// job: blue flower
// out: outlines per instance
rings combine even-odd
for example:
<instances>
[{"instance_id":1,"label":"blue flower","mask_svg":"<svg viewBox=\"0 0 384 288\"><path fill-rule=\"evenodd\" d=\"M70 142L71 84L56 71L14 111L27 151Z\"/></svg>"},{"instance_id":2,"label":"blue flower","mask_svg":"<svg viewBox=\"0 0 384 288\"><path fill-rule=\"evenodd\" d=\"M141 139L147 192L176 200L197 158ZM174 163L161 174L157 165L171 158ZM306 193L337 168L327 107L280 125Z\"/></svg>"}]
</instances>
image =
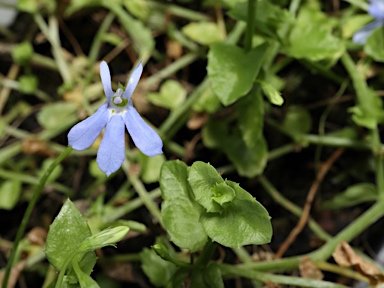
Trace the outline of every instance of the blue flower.
<instances>
[{"instance_id":1,"label":"blue flower","mask_svg":"<svg viewBox=\"0 0 384 288\"><path fill-rule=\"evenodd\" d=\"M372 32L377 28L381 26L384 26L384 0L370 0L369 8L368 9L368 13L375 18L375 20L364 27L353 35L353 41L354 43L363 45Z\"/></svg>"},{"instance_id":2,"label":"blue flower","mask_svg":"<svg viewBox=\"0 0 384 288\"><path fill-rule=\"evenodd\" d=\"M147 156L154 156L162 153L162 141L158 134L144 121L133 106L131 96L137 85L143 70L141 63L135 68L129 80L125 91L119 88L114 93L111 87L111 78L109 69L107 64L104 60L100 65L100 74L106 97L106 102L91 116L77 124L69 131L68 138L69 146L76 150L84 150L90 147L106 125L106 129L97 154L97 162L100 169L108 176L119 169L124 161L125 157L124 123L136 146Z\"/></svg>"}]
</instances>

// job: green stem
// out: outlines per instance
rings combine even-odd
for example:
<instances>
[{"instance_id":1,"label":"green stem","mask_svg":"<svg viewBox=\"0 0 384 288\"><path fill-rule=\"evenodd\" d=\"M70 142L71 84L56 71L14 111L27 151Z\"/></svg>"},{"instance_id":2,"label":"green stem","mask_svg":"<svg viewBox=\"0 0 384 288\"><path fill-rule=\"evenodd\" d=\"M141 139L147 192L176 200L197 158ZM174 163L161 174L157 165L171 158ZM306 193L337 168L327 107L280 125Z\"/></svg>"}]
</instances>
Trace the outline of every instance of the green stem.
<instances>
[{"instance_id":1,"label":"green stem","mask_svg":"<svg viewBox=\"0 0 384 288\"><path fill-rule=\"evenodd\" d=\"M152 199L141 181L135 176L131 174L129 178L131 182L137 193L142 200L144 204L152 215L156 218L159 223L163 226L162 221L161 213L159 208Z\"/></svg>"},{"instance_id":2,"label":"green stem","mask_svg":"<svg viewBox=\"0 0 384 288\"><path fill-rule=\"evenodd\" d=\"M354 62L348 53L344 53L341 58L342 63L347 71L353 82L354 87L356 91L357 103L360 108L364 118L368 118L372 122L366 127L371 128L372 141L371 139L371 147L372 151L376 158L376 178L379 195L381 200L384 199L384 161L383 156L380 152L382 145L379 131L377 125L377 110L376 95L369 90L367 83L364 76L357 68Z\"/></svg>"},{"instance_id":3,"label":"green stem","mask_svg":"<svg viewBox=\"0 0 384 288\"><path fill-rule=\"evenodd\" d=\"M107 214L103 216L103 223L108 223L116 220L129 213L142 206L144 202L142 198L139 197L130 201L126 204L122 206L115 208L112 210ZM148 193L149 200L153 201L155 199L161 196L161 190L158 188Z\"/></svg>"},{"instance_id":4,"label":"green stem","mask_svg":"<svg viewBox=\"0 0 384 288\"><path fill-rule=\"evenodd\" d=\"M147 2L151 9L155 11L162 10L167 13L164 14L169 14L169 13L179 17L194 21L207 21L211 19L206 15L202 13L176 5L171 5L168 3L161 3L158 1L147 1Z\"/></svg>"},{"instance_id":5,"label":"green stem","mask_svg":"<svg viewBox=\"0 0 384 288\"><path fill-rule=\"evenodd\" d=\"M293 214L298 217L300 217L302 213L302 209L298 206L293 203L286 198L280 193L277 190L264 175L259 177L259 182L272 198L284 208ZM323 240L328 240L332 238L329 234L320 227L313 219L309 219L308 224L311 229L316 235L318 237Z\"/></svg>"},{"instance_id":6,"label":"green stem","mask_svg":"<svg viewBox=\"0 0 384 288\"><path fill-rule=\"evenodd\" d=\"M97 61L98 55L98 54L103 43L103 37L104 35L107 31L115 18L115 16L113 13L109 13L104 19L93 40L88 57L88 62L89 60L90 65L92 65ZM93 69L90 69L90 71L87 76L87 84L91 81L89 80L93 74Z\"/></svg>"},{"instance_id":7,"label":"green stem","mask_svg":"<svg viewBox=\"0 0 384 288\"><path fill-rule=\"evenodd\" d=\"M41 179L39 183L35 189L32 197L28 204L28 206L25 212L18 230L11 252L9 260L7 264L3 282L2 284L2 288L6 288L13 263L14 263L17 250L21 239L24 234L25 230L31 214L36 203L48 178L59 163L69 155L72 150L72 147L67 147L67 149L63 151L48 168Z\"/></svg>"},{"instance_id":8,"label":"green stem","mask_svg":"<svg viewBox=\"0 0 384 288\"><path fill-rule=\"evenodd\" d=\"M345 228L338 234L334 237L330 239L321 247L315 251L308 254L312 261L317 262L326 260L329 258L341 241L345 241L349 242L364 230L384 215L384 201L379 201L371 207L348 226ZM276 260L241 264L237 265L237 267L262 271L286 271L294 269L298 267L302 254L297 256L284 258Z\"/></svg>"},{"instance_id":9,"label":"green stem","mask_svg":"<svg viewBox=\"0 0 384 288\"><path fill-rule=\"evenodd\" d=\"M132 170L132 167L129 167L129 163L127 161L123 163L123 169L132 185L135 189L136 192L142 201L142 202L146 207L149 211L151 215L156 218L159 223L163 226L161 214L159 207L154 203L153 199L146 189L143 184L138 177L136 173Z\"/></svg>"},{"instance_id":10,"label":"green stem","mask_svg":"<svg viewBox=\"0 0 384 288\"><path fill-rule=\"evenodd\" d=\"M77 250L74 250L66 260L62 266L56 281L55 288L59 288L63 287L62 283L65 275L65 273L69 264L72 260L73 258L76 254Z\"/></svg>"},{"instance_id":11,"label":"green stem","mask_svg":"<svg viewBox=\"0 0 384 288\"><path fill-rule=\"evenodd\" d=\"M216 249L217 244L209 239L205 245L202 252L201 253L195 264L204 266L208 264L208 263L212 258L213 254Z\"/></svg>"},{"instance_id":12,"label":"green stem","mask_svg":"<svg viewBox=\"0 0 384 288\"><path fill-rule=\"evenodd\" d=\"M232 275L241 276L250 279L266 283L270 282L276 284L290 285L296 287L312 287L317 288L321 287L338 288L346 288L347 286L326 281L309 279L307 278L290 276L276 275L268 273L261 272L248 269L242 267L225 264L218 264L221 270L223 275Z\"/></svg>"},{"instance_id":13,"label":"green stem","mask_svg":"<svg viewBox=\"0 0 384 288\"><path fill-rule=\"evenodd\" d=\"M329 258L341 241L345 241L349 242L375 222L384 215L384 201L378 201L365 212L339 233L331 239L326 242L326 244L310 254L312 260L316 262L325 260Z\"/></svg>"},{"instance_id":14,"label":"green stem","mask_svg":"<svg viewBox=\"0 0 384 288\"><path fill-rule=\"evenodd\" d=\"M169 77L181 69L189 65L196 60L199 56L197 53L193 52L187 54L183 56L155 74L147 78L143 81L142 82L143 87L149 88L150 87L164 79Z\"/></svg>"},{"instance_id":15,"label":"green stem","mask_svg":"<svg viewBox=\"0 0 384 288\"><path fill-rule=\"evenodd\" d=\"M245 37L244 41L244 48L245 52L249 52L252 48L252 40L254 31L255 19L256 10L257 4L256 0L248 0L248 4L247 25Z\"/></svg>"},{"instance_id":16,"label":"green stem","mask_svg":"<svg viewBox=\"0 0 384 288\"><path fill-rule=\"evenodd\" d=\"M370 107L365 104L367 99L371 98L372 97L368 97L368 87L363 75L358 70L350 55L347 53L343 53L342 58L341 56L341 61L348 73L352 80L354 87L356 91L357 99L358 104L365 108L369 109Z\"/></svg>"},{"instance_id":17,"label":"green stem","mask_svg":"<svg viewBox=\"0 0 384 288\"><path fill-rule=\"evenodd\" d=\"M67 63L63 56L59 35L58 28L58 22L56 16L49 16L49 27L40 14L35 14L34 19L37 24L42 32L47 38L50 43L52 47L52 53L56 61L58 69L64 81L68 83L71 82L71 78Z\"/></svg>"},{"instance_id":18,"label":"green stem","mask_svg":"<svg viewBox=\"0 0 384 288\"><path fill-rule=\"evenodd\" d=\"M268 161L271 161L279 158L282 156L292 152L293 151L294 151L297 146L297 144L295 143L291 143L287 144L269 151L268 154Z\"/></svg>"}]
</instances>

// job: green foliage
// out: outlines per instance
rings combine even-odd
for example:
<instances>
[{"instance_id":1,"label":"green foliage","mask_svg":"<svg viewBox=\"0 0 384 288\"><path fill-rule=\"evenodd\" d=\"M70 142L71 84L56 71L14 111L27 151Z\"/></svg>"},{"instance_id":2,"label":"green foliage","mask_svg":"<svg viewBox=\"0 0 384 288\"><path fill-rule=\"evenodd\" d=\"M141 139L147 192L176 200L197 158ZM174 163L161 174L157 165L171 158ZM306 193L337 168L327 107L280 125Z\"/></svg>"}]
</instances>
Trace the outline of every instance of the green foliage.
<instances>
[{"instance_id":1,"label":"green foliage","mask_svg":"<svg viewBox=\"0 0 384 288\"><path fill-rule=\"evenodd\" d=\"M32 75L23 75L19 77L20 92L27 94L34 94L36 91L38 87L38 79L36 76Z\"/></svg>"},{"instance_id":2,"label":"green foliage","mask_svg":"<svg viewBox=\"0 0 384 288\"><path fill-rule=\"evenodd\" d=\"M284 103L284 99L282 97L280 92L272 85L264 81L260 81L260 82L263 92L268 99L272 104L280 106Z\"/></svg>"},{"instance_id":3,"label":"green foliage","mask_svg":"<svg viewBox=\"0 0 384 288\"><path fill-rule=\"evenodd\" d=\"M139 158L139 160L141 168L141 179L142 177L144 183L151 183L158 182L160 171L162 165L166 160L163 154L157 155L153 157L149 157L144 155L145 154L140 153Z\"/></svg>"},{"instance_id":4,"label":"green foliage","mask_svg":"<svg viewBox=\"0 0 384 288\"><path fill-rule=\"evenodd\" d=\"M21 182L18 180L5 180L0 186L0 209L11 210L13 209L18 202L21 194Z\"/></svg>"},{"instance_id":5,"label":"green foliage","mask_svg":"<svg viewBox=\"0 0 384 288\"><path fill-rule=\"evenodd\" d=\"M172 276L176 270L176 265L170 262L163 259L152 249L144 248L140 255L142 268L145 273L148 277L153 285L157 287L166 287L170 281Z\"/></svg>"},{"instance_id":6,"label":"green foliage","mask_svg":"<svg viewBox=\"0 0 384 288\"><path fill-rule=\"evenodd\" d=\"M320 11L303 7L300 11L297 20L290 33L287 45L285 49L288 55L295 58L303 58L313 61L328 60L335 61L344 53L345 48L341 40L332 35L332 26L328 24L331 23L328 17Z\"/></svg>"},{"instance_id":7,"label":"green foliage","mask_svg":"<svg viewBox=\"0 0 384 288\"><path fill-rule=\"evenodd\" d=\"M53 182L62 174L63 168L60 164L58 165L57 165L51 173L47 180L47 183L49 183ZM39 172L39 176L42 177L45 172L48 168L54 161L54 159L46 159L42 164L41 168Z\"/></svg>"},{"instance_id":8,"label":"green foliage","mask_svg":"<svg viewBox=\"0 0 384 288\"><path fill-rule=\"evenodd\" d=\"M364 47L364 52L368 54L370 56L376 61L380 62L384 62L384 29L382 26L381 28L375 29L372 33L368 38L365 46Z\"/></svg>"},{"instance_id":9,"label":"green foliage","mask_svg":"<svg viewBox=\"0 0 384 288\"><path fill-rule=\"evenodd\" d=\"M202 248L208 237L214 241L228 247L239 247L243 245L268 243L272 235L272 229L268 213L259 202L237 184L227 180L223 180L211 165L201 162L196 162L188 169L184 163L179 161L168 161L163 166L160 180L160 184L164 199L162 206L162 216L164 224L170 234L171 240L178 246L192 250L191 248ZM188 240L181 231L185 227L190 228L189 236L195 240L202 239L200 246L196 247L188 243L189 249L186 244ZM186 194L181 197L181 193ZM253 217L248 218L249 214Z\"/></svg>"},{"instance_id":10,"label":"green foliage","mask_svg":"<svg viewBox=\"0 0 384 288\"><path fill-rule=\"evenodd\" d=\"M325 209L336 209L345 208L357 205L366 202L371 202L377 200L378 196L377 189L372 183L359 183L353 185L349 187L343 192L336 195L331 199L323 203L322 207Z\"/></svg>"},{"instance_id":11,"label":"green foliage","mask_svg":"<svg viewBox=\"0 0 384 288\"><path fill-rule=\"evenodd\" d=\"M310 113L304 107L298 106L290 106L287 111L284 120L282 124L282 128L286 131L293 134L297 136L304 134L309 133L312 127L312 122Z\"/></svg>"},{"instance_id":12,"label":"green foliage","mask_svg":"<svg viewBox=\"0 0 384 288\"><path fill-rule=\"evenodd\" d=\"M269 46L266 43L253 49L248 53L246 53L241 49L235 46L223 43L217 43L212 45L211 46L208 55L208 64L207 69L210 82L213 90L221 101L223 105L228 106L247 94L251 89L261 66L264 54Z\"/></svg>"},{"instance_id":13,"label":"green foliage","mask_svg":"<svg viewBox=\"0 0 384 288\"><path fill-rule=\"evenodd\" d=\"M173 80L168 80L162 84L159 93L148 93L146 96L149 101L155 105L173 110L180 106L185 101L186 97L186 91L184 87L178 82Z\"/></svg>"},{"instance_id":14,"label":"green foliage","mask_svg":"<svg viewBox=\"0 0 384 288\"><path fill-rule=\"evenodd\" d=\"M86 263L88 267L84 267L90 273L96 261L96 257L93 252L88 253L94 261L84 261L83 254L75 255L80 244L80 243L88 237L92 235L88 225L86 221L73 203L68 199L64 204L59 213L51 225L47 238L47 244L45 249L45 253L50 263L59 271L68 269L68 262L76 255L77 263L80 262L80 266L84 263ZM92 266L88 264L94 262Z\"/></svg>"},{"instance_id":15,"label":"green foliage","mask_svg":"<svg viewBox=\"0 0 384 288\"><path fill-rule=\"evenodd\" d=\"M113 245L124 237L130 228L123 226L108 228L96 234L92 235L87 222L73 203L68 198L56 218L51 225L47 236L46 247L44 251L49 261L60 273L56 286L61 287L64 275L66 274L65 279L69 284L74 284L79 283L81 287L99 287L97 283L89 276L91 273L96 262L96 257L93 250L107 246Z\"/></svg>"},{"instance_id":16,"label":"green foliage","mask_svg":"<svg viewBox=\"0 0 384 288\"><path fill-rule=\"evenodd\" d=\"M64 102L58 102L49 105L45 105L38 114L37 118L40 124L44 127L48 129L55 129L59 127L73 115L77 108L76 104L69 102L68 103Z\"/></svg>"},{"instance_id":17,"label":"green foliage","mask_svg":"<svg viewBox=\"0 0 384 288\"><path fill-rule=\"evenodd\" d=\"M255 27L258 31L264 35L277 39L284 37L285 30L287 25L291 25L294 21L294 16L285 9L283 9L267 0L258 0L256 5L255 22ZM229 15L235 19L243 21L247 21L248 17L248 3L246 2L240 1L230 10Z\"/></svg>"},{"instance_id":18,"label":"green foliage","mask_svg":"<svg viewBox=\"0 0 384 288\"><path fill-rule=\"evenodd\" d=\"M199 220L201 214L203 209L194 199L194 195L187 180L188 176L188 168L185 163L178 161L167 161L162 167L159 181L163 199L161 211L163 221L171 240L179 247L193 251L198 251L203 247L207 240L207 236Z\"/></svg>"},{"instance_id":19,"label":"green foliage","mask_svg":"<svg viewBox=\"0 0 384 288\"><path fill-rule=\"evenodd\" d=\"M32 57L34 52L33 48L30 42L23 42L19 44L12 50L12 57L15 62L23 65L28 63Z\"/></svg>"},{"instance_id":20,"label":"green foliage","mask_svg":"<svg viewBox=\"0 0 384 288\"><path fill-rule=\"evenodd\" d=\"M36 279L45 278L43 287L118 287L121 281L136 281L144 272L153 286L170 288L189 287L227 287L235 277L237 286L246 286L252 281L255 286L270 285L300 287L345 287L341 284L292 276L292 271L303 266L303 257L294 252L303 250L315 265L327 262L342 238L348 242L358 237L365 238L372 223L384 216L384 168L382 134L384 119L381 64L384 60L384 27L373 29L363 45L353 43L353 34L376 20L367 12L372 2L364 0L347 0L338 7L322 1L254 0L157 1L135 0L20 0L15 4L0 4L9 10L17 8L17 21L1 29L0 126L0 208L5 217L16 215L27 205L26 214L18 226L16 216L2 224L0 250L5 252L6 274L12 270L10 280L3 281L3 286L12 286L16 280L31 287ZM101 137L97 138L90 149L69 154L67 134L71 126L92 114L105 101L98 66L104 59L113 70L112 89L123 88L130 71L140 60L144 67L140 82L133 95L134 105L156 128L163 140L163 154L151 158L128 148L132 145L125 134L125 160L120 170L109 177L100 172L96 159ZM302 232L281 259L255 261L256 256L264 256L255 245L271 242L273 224L275 236L270 248L278 250L285 236L280 228L293 229L292 216L301 217L304 203L312 205L305 234L311 239L320 239L321 247L310 245ZM314 202L304 198L323 164L329 165L331 159L336 161L328 167ZM128 248L105 251L91 277L96 262L95 249L114 245L123 238ZM64 195L71 195L89 218L85 219L68 199L55 219L57 202ZM34 231L47 228L49 219L53 219L46 241L46 262L42 253L44 238ZM322 219L318 217L339 209L337 217ZM272 223L267 211L274 212ZM28 273L16 273L20 267ZM335 274L343 271L334 267Z\"/></svg>"},{"instance_id":21,"label":"green foliage","mask_svg":"<svg viewBox=\"0 0 384 288\"><path fill-rule=\"evenodd\" d=\"M217 96L213 91L211 87L209 87L203 91L198 100L194 103L193 108L196 111L201 112L205 111L209 113L213 113L217 111L221 106L221 102Z\"/></svg>"},{"instance_id":22,"label":"green foliage","mask_svg":"<svg viewBox=\"0 0 384 288\"><path fill-rule=\"evenodd\" d=\"M198 23L190 23L185 26L182 28L182 32L187 36L198 43L204 45L209 45L224 40L221 32L216 24L211 22L200 22Z\"/></svg>"}]
</instances>

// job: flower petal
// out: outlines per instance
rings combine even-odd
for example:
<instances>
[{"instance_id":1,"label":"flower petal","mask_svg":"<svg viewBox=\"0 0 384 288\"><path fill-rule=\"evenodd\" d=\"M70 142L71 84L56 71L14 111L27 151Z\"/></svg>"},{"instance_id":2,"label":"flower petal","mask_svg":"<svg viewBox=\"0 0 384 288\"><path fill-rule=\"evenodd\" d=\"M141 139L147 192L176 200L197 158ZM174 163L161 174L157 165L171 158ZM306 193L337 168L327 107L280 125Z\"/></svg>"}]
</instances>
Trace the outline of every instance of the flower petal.
<instances>
[{"instance_id":1,"label":"flower petal","mask_svg":"<svg viewBox=\"0 0 384 288\"><path fill-rule=\"evenodd\" d=\"M109 113L107 109L107 104L103 104L93 115L75 125L68 133L68 145L72 147L73 149L78 150L83 150L88 148L92 145L107 123L108 119L108 115Z\"/></svg>"},{"instance_id":2,"label":"flower petal","mask_svg":"<svg viewBox=\"0 0 384 288\"><path fill-rule=\"evenodd\" d=\"M163 144L161 139L157 133L144 121L136 110L133 106L129 106L125 115L125 124L129 133L131 137L136 146L140 149L142 153L148 156L154 156L163 153L162 148Z\"/></svg>"},{"instance_id":3,"label":"flower petal","mask_svg":"<svg viewBox=\"0 0 384 288\"><path fill-rule=\"evenodd\" d=\"M97 162L100 169L108 176L118 170L121 166L124 161L125 156L124 133L125 132L124 125L124 120L120 115L116 115L112 116L107 124L105 133L100 145L97 155Z\"/></svg>"},{"instance_id":4,"label":"flower petal","mask_svg":"<svg viewBox=\"0 0 384 288\"><path fill-rule=\"evenodd\" d=\"M102 61L100 64L100 75L102 82L104 90L107 100L109 100L113 97L114 93L111 87L111 79L109 67L105 61Z\"/></svg>"},{"instance_id":5,"label":"flower petal","mask_svg":"<svg viewBox=\"0 0 384 288\"><path fill-rule=\"evenodd\" d=\"M374 18L383 20L384 18L384 1L382 0L371 0L370 3L368 10L369 14L373 16Z\"/></svg>"},{"instance_id":6,"label":"flower petal","mask_svg":"<svg viewBox=\"0 0 384 288\"><path fill-rule=\"evenodd\" d=\"M382 25L382 22L378 20L375 20L375 21L365 26L354 34L352 39L354 43L363 45L374 29Z\"/></svg>"},{"instance_id":7,"label":"flower petal","mask_svg":"<svg viewBox=\"0 0 384 288\"><path fill-rule=\"evenodd\" d=\"M142 73L143 69L142 63L140 62L134 70L131 75L128 81L126 89L124 92L123 97L130 99L137 85Z\"/></svg>"}]
</instances>

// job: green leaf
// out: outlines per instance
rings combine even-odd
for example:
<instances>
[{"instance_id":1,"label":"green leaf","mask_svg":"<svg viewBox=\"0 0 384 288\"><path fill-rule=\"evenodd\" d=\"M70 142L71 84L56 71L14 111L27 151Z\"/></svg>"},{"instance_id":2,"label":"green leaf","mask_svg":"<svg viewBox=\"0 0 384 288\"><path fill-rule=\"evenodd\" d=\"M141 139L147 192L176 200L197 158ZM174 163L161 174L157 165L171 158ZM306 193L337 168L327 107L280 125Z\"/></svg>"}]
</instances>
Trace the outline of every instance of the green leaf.
<instances>
[{"instance_id":1,"label":"green leaf","mask_svg":"<svg viewBox=\"0 0 384 288\"><path fill-rule=\"evenodd\" d=\"M131 14L138 18L142 20L146 20L150 14L150 8L147 1L145 0L130 0L122 2L124 5Z\"/></svg>"},{"instance_id":2,"label":"green leaf","mask_svg":"<svg viewBox=\"0 0 384 288\"><path fill-rule=\"evenodd\" d=\"M370 36L368 38L365 45L364 46L364 52L371 57L376 61L380 62L384 62L384 28L380 26L380 28L374 30Z\"/></svg>"},{"instance_id":3,"label":"green leaf","mask_svg":"<svg viewBox=\"0 0 384 288\"><path fill-rule=\"evenodd\" d=\"M216 192L213 188L220 183L224 183L224 181L220 175L219 175L214 167L209 164L199 161L194 162L189 171L188 181L192 189L196 201L201 205L209 212L221 212L223 209L219 203L212 198L215 196L212 192Z\"/></svg>"},{"instance_id":4,"label":"green leaf","mask_svg":"<svg viewBox=\"0 0 384 288\"><path fill-rule=\"evenodd\" d=\"M214 149L215 148L221 148L223 144L224 143L225 143L228 137L228 128L226 124L222 121L210 120L204 127L202 131L202 137L204 145L208 148Z\"/></svg>"},{"instance_id":5,"label":"green leaf","mask_svg":"<svg viewBox=\"0 0 384 288\"><path fill-rule=\"evenodd\" d=\"M378 195L377 191L376 186L371 183L359 183L349 187L341 193L335 196L330 200L324 202L321 208L328 209L336 209L345 208L357 205L366 202L376 201L378 199Z\"/></svg>"},{"instance_id":6,"label":"green leaf","mask_svg":"<svg viewBox=\"0 0 384 288\"><path fill-rule=\"evenodd\" d=\"M34 53L34 51L33 47L30 42L27 42L25 41L21 43L16 45L12 50L11 54L14 61L15 62L19 64L24 65L29 62L29 61L32 57Z\"/></svg>"},{"instance_id":7,"label":"green leaf","mask_svg":"<svg viewBox=\"0 0 384 288\"><path fill-rule=\"evenodd\" d=\"M69 116L70 116L76 111L77 107L76 103L68 102L56 102L56 103L44 105L37 116L37 119L40 125L47 129L55 129L62 126L62 123L66 122Z\"/></svg>"},{"instance_id":8,"label":"green leaf","mask_svg":"<svg viewBox=\"0 0 384 288\"><path fill-rule=\"evenodd\" d=\"M301 8L296 22L289 36L288 44L285 48L286 53L295 58L304 58L313 61L328 60L335 61L344 53L345 49L342 41L338 38L332 35L332 26L328 24L330 22L328 17L320 11L309 9L305 7Z\"/></svg>"},{"instance_id":9,"label":"green leaf","mask_svg":"<svg viewBox=\"0 0 384 288\"><path fill-rule=\"evenodd\" d=\"M29 94L34 94L36 91L38 87L38 78L34 75L23 75L18 78L20 90L22 93Z\"/></svg>"},{"instance_id":10,"label":"green leaf","mask_svg":"<svg viewBox=\"0 0 384 288\"><path fill-rule=\"evenodd\" d=\"M160 174L161 167L166 160L164 154L160 154L152 157L149 157L141 153L140 152L139 161L141 165L141 177L144 183L151 183L158 182Z\"/></svg>"},{"instance_id":11,"label":"green leaf","mask_svg":"<svg viewBox=\"0 0 384 288\"><path fill-rule=\"evenodd\" d=\"M355 6L358 7L363 10L367 11L368 9L369 4L366 1L362 0L345 0L345 1L350 3Z\"/></svg>"},{"instance_id":12,"label":"green leaf","mask_svg":"<svg viewBox=\"0 0 384 288\"><path fill-rule=\"evenodd\" d=\"M223 182L222 183L218 183L213 187L209 191L213 194L212 199L213 200L219 204L220 206L224 206L224 207L233 200L236 195L234 190Z\"/></svg>"},{"instance_id":13,"label":"green leaf","mask_svg":"<svg viewBox=\"0 0 384 288\"><path fill-rule=\"evenodd\" d=\"M200 44L207 45L209 45L224 40L224 38L219 28L216 23L210 22L196 22L194 23L190 23L183 27L182 30L183 33L190 38Z\"/></svg>"},{"instance_id":14,"label":"green leaf","mask_svg":"<svg viewBox=\"0 0 384 288\"><path fill-rule=\"evenodd\" d=\"M149 101L154 104L161 107L167 108L172 110L178 107L185 101L187 93L185 89L178 81L172 80L166 80L162 85L159 93L148 93L146 96Z\"/></svg>"},{"instance_id":15,"label":"green leaf","mask_svg":"<svg viewBox=\"0 0 384 288\"><path fill-rule=\"evenodd\" d=\"M177 268L174 264L161 258L153 249L144 248L140 254L141 266L143 270L149 279L151 283L157 287L162 287L166 286L172 277Z\"/></svg>"},{"instance_id":16,"label":"green leaf","mask_svg":"<svg viewBox=\"0 0 384 288\"><path fill-rule=\"evenodd\" d=\"M292 14L287 9L283 9L267 0L257 0L255 19L255 26L256 30L266 35L279 40L286 35L284 32L286 25L294 22L294 18ZM248 3L245 1L241 1L228 12L229 16L239 21L248 22Z\"/></svg>"},{"instance_id":17,"label":"green leaf","mask_svg":"<svg viewBox=\"0 0 384 288\"><path fill-rule=\"evenodd\" d=\"M342 35L343 39L348 39L352 37L355 32L356 32L367 24L373 20L372 16L368 14L361 14L357 15L352 15L345 20L345 21L341 23L342 25L341 30L342 28Z\"/></svg>"},{"instance_id":18,"label":"green leaf","mask_svg":"<svg viewBox=\"0 0 384 288\"><path fill-rule=\"evenodd\" d=\"M37 12L39 8L38 1L36 0L33 1L29 0L18 0L17 3L17 7L20 11L28 13L33 14Z\"/></svg>"},{"instance_id":19,"label":"green leaf","mask_svg":"<svg viewBox=\"0 0 384 288\"><path fill-rule=\"evenodd\" d=\"M376 94L374 90L367 88L365 94L361 95L364 99L358 99L358 105L352 107L348 109L348 113L349 112L353 113L352 118L355 123L359 125L367 128L374 129L377 125L377 123L382 123L384 119L384 114L382 101L380 97Z\"/></svg>"},{"instance_id":20,"label":"green leaf","mask_svg":"<svg viewBox=\"0 0 384 288\"><path fill-rule=\"evenodd\" d=\"M210 263L205 267L192 270L192 272L190 278L190 287L209 288L213 287L216 288L224 288L224 285L220 270L216 263Z\"/></svg>"},{"instance_id":21,"label":"green leaf","mask_svg":"<svg viewBox=\"0 0 384 288\"><path fill-rule=\"evenodd\" d=\"M89 165L88 166L88 170L90 174L91 175L96 178L106 178L106 174L100 170L100 169L96 161L96 159L92 159L94 160L91 160Z\"/></svg>"},{"instance_id":22,"label":"green leaf","mask_svg":"<svg viewBox=\"0 0 384 288\"><path fill-rule=\"evenodd\" d=\"M272 85L264 81L260 81L261 86L264 93L264 94L272 104L280 106L284 103L284 99L282 97L280 92Z\"/></svg>"},{"instance_id":23,"label":"green leaf","mask_svg":"<svg viewBox=\"0 0 384 288\"><path fill-rule=\"evenodd\" d=\"M187 181L188 173L188 166L183 162L175 160L177 161L169 161L163 164L160 175L160 186L163 198L163 202L161 208L162 219L172 242L182 248L191 250L193 252L200 250L207 241L207 237L201 224L199 221L200 215L204 209L194 200L194 196Z\"/></svg>"},{"instance_id":24,"label":"green leaf","mask_svg":"<svg viewBox=\"0 0 384 288\"><path fill-rule=\"evenodd\" d=\"M71 257L73 257L79 246L87 237L91 236L91 232L86 221L73 203L68 198L50 227L47 237L45 253L50 263L59 271L65 268L64 265L67 260ZM96 262L96 258L92 251L93 256Z\"/></svg>"},{"instance_id":25,"label":"green leaf","mask_svg":"<svg viewBox=\"0 0 384 288\"><path fill-rule=\"evenodd\" d=\"M13 209L18 202L21 192L21 182L18 180L5 180L0 186L0 209L11 210Z\"/></svg>"},{"instance_id":26,"label":"green leaf","mask_svg":"<svg viewBox=\"0 0 384 288\"><path fill-rule=\"evenodd\" d=\"M204 3L205 6L213 6L211 7L223 6L223 8L230 8L234 7L237 3L242 2L242 0L205 0Z\"/></svg>"},{"instance_id":27,"label":"green leaf","mask_svg":"<svg viewBox=\"0 0 384 288\"><path fill-rule=\"evenodd\" d=\"M123 27L129 35L132 41L135 51L139 54L139 58L145 63L150 57L154 48L155 48L155 42L151 30L140 21L135 19L129 14L119 5L107 0L102 3L104 7L114 12L121 23Z\"/></svg>"},{"instance_id":28,"label":"green leaf","mask_svg":"<svg viewBox=\"0 0 384 288\"><path fill-rule=\"evenodd\" d=\"M242 134L242 137L245 143L249 147L253 147L255 142L258 138L262 137L264 120L264 102L261 94L260 93L260 89L253 89L249 94L238 101L236 108L238 115L238 125Z\"/></svg>"},{"instance_id":29,"label":"green leaf","mask_svg":"<svg viewBox=\"0 0 384 288\"><path fill-rule=\"evenodd\" d=\"M310 132L312 125L312 121L310 113L304 107L300 106L293 106L293 105L288 108L284 119L282 124L282 128L293 135L300 135L305 134Z\"/></svg>"},{"instance_id":30,"label":"green leaf","mask_svg":"<svg viewBox=\"0 0 384 288\"><path fill-rule=\"evenodd\" d=\"M128 232L129 228L125 226L116 226L118 227L108 228L103 230L95 234L88 237L82 241L77 250L80 252L87 252L91 251L107 246L113 246L124 238Z\"/></svg>"},{"instance_id":31,"label":"green leaf","mask_svg":"<svg viewBox=\"0 0 384 288\"><path fill-rule=\"evenodd\" d=\"M233 103L248 93L251 89L258 74L266 51L268 47L268 44L263 44L253 49L249 53L245 53L241 48L229 44L221 43L216 43L211 45L208 55L208 64L207 68L209 80L211 81L211 86L223 105L227 106Z\"/></svg>"},{"instance_id":32,"label":"green leaf","mask_svg":"<svg viewBox=\"0 0 384 288\"><path fill-rule=\"evenodd\" d=\"M236 196L230 204L225 208L221 214L215 213L204 212L200 219L208 236L214 241L227 247L235 248L250 244L254 244L258 245L270 242L272 235L272 228L269 215L266 209L253 197L236 183L226 180L225 183L236 191Z\"/></svg>"},{"instance_id":33,"label":"green leaf","mask_svg":"<svg viewBox=\"0 0 384 288\"><path fill-rule=\"evenodd\" d=\"M79 283L81 288L98 288L100 287L96 281L86 273L83 272L79 266L75 261L73 261L72 266L73 268Z\"/></svg>"},{"instance_id":34,"label":"green leaf","mask_svg":"<svg viewBox=\"0 0 384 288\"><path fill-rule=\"evenodd\" d=\"M101 3L104 1L102 0L74 0L70 1L68 6L67 6L65 11L65 15L68 16L80 10L85 8L89 8L101 6ZM31 1L29 0L22 0L25 1Z\"/></svg>"},{"instance_id":35,"label":"green leaf","mask_svg":"<svg viewBox=\"0 0 384 288\"><path fill-rule=\"evenodd\" d=\"M240 176L248 177L251 178L255 176L259 175L263 172L267 162L268 153L267 144L263 136L253 140L253 146L247 146L242 138L239 133L235 133L235 134L228 137L223 148L228 158L231 160Z\"/></svg>"},{"instance_id":36,"label":"green leaf","mask_svg":"<svg viewBox=\"0 0 384 288\"><path fill-rule=\"evenodd\" d=\"M221 106L221 102L217 96L213 91L211 86L208 86L202 93L198 99L194 104L193 106L193 110L199 112L204 112L212 113L216 112Z\"/></svg>"}]
</instances>

